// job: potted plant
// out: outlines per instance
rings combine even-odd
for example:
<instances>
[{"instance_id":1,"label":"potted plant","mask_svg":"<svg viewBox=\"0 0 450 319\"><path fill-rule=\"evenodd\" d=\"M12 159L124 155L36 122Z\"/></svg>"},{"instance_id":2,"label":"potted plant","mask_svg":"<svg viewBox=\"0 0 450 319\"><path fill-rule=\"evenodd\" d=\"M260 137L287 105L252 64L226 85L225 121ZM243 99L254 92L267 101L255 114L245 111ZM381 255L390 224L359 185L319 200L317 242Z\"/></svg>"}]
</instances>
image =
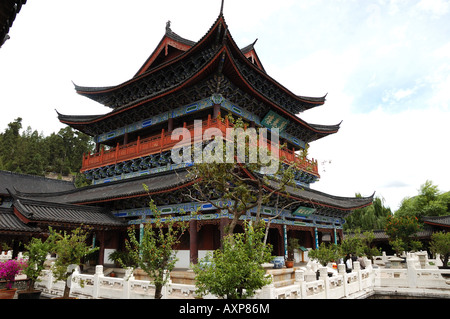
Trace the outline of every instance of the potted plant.
<instances>
[{"instance_id":1,"label":"potted plant","mask_svg":"<svg viewBox=\"0 0 450 319\"><path fill-rule=\"evenodd\" d=\"M295 238L291 237L290 239L289 237L287 249L288 251L288 256L286 261L285 264L287 268L293 268L294 262L294 253L295 249L299 247L299 243L297 238Z\"/></svg>"},{"instance_id":2,"label":"potted plant","mask_svg":"<svg viewBox=\"0 0 450 319\"><path fill-rule=\"evenodd\" d=\"M96 250L90 253L84 258L86 262L89 266L96 266L98 262L99 256L99 250Z\"/></svg>"},{"instance_id":3,"label":"potted plant","mask_svg":"<svg viewBox=\"0 0 450 319\"><path fill-rule=\"evenodd\" d=\"M20 261L16 259L11 259L0 263L0 278L6 280L6 289L0 289L0 299L13 299L17 288L12 288L12 285L15 280L16 275L20 274L25 266L26 268L26 262L21 260Z\"/></svg>"},{"instance_id":4,"label":"potted plant","mask_svg":"<svg viewBox=\"0 0 450 319\"><path fill-rule=\"evenodd\" d=\"M27 245L24 246L27 250L24 255L28 257L27 267L23 271L29 280L27 289L23 291L18 291L18 299L39 299L40 297L41 291L34 288L35 283L38 281L42 271L45 267L44 263L46 259L48 253L51 249L49 241L43 241L37 238L32 238L31 242Z\"/></svg>"},{"instance_id":5,"label":"potted plant","mask_svg":"<svg viewBox=\"0 0 450 319\"><path fill-rule=\"evenodd\" d=\"M113 264L118 267L122 266L127 268L130 267L135 267L136 269L137 265L135 261L134 261L129 252L125 251L116 250L109 255L109 260L115 263Z\"/></svg>"}]
</instances>

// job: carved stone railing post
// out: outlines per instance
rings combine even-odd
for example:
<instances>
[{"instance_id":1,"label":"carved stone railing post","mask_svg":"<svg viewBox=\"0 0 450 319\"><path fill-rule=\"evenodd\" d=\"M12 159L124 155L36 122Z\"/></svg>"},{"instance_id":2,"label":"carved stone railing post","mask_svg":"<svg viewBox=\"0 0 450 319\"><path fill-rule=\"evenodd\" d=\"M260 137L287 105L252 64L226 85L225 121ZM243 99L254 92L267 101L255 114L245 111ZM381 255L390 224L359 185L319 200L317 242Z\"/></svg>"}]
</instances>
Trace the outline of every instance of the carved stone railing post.
<instances>
[{"instance_id":1,"label":"carved stone railing post","mask_svg":"<svg viewBox=\"0 0 450 319\"><path fill-rule=\"evenodd\" d=\"M100 285L100 278L104 277L103 269L103 265L97 265L95 269L95 273L93 277L93 298L96 299L99 297Z\"/></svg>"},{"instance_id":2,"label":"carved stone railing post","mask_svg":"<svg viewBox=\"0 0 450 319\"><path fill-rule=\"evenodd\" d=\"M132 281L135 279L133 273L133 269L129 267L126 270L123 280L123 294L122 298L125 299L130 299L130 296Z\"/></svg>"}]
</instances>

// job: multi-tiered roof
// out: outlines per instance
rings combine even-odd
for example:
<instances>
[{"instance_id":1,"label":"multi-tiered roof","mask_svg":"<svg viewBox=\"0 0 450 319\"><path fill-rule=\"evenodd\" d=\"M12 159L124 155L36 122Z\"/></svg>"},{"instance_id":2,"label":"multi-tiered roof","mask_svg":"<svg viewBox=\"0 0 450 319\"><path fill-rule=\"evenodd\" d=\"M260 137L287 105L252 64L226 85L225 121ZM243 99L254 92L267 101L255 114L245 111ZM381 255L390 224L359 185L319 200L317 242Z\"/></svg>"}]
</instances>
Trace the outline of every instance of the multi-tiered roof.
<instances>
[{"instance_id":1,"label":"multi-tiered roof","mask_svg":"<svg viewBox=\"0 0 450 319\"><path fill-rule=\"evenodd\" d=\"M226 99L263 119L270 110L289 120L289 124L285 131L306 143L311 142L338 131L340 125L319 125L308 123L295 114L325 104L325 97L310 97L296 95L269 76L265 71L252 44L242 49L237 46L229 31L222 13L204 37L197 42L187 40L174 33L168 24L165 34L157 47L133 78L121 84L110 87L84 87L75 85L76 92L113 109L108 114L80 116L58 114L60 121L92 136L97 136L157 115L170 111L182 105L188 105L219 93Z\"/></svg>"}]
</instances>

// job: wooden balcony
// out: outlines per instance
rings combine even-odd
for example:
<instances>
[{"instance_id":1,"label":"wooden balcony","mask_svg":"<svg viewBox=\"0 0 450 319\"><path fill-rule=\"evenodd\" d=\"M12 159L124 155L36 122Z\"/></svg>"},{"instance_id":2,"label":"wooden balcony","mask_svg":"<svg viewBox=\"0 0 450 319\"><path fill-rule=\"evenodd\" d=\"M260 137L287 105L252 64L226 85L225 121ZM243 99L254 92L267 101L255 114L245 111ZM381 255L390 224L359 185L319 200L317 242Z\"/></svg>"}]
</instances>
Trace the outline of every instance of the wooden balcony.
<instances>
[{"instance_id":1,"label":"wooden balcony","mask_svg":"<svg viewBox=\"0 0 450 319\"><path fill-rule=\"evenodd\" d=\"M163 129L160 134L143 139L138 138L137 141L120 146L119 144L114 148L107 150L103 150L94 154L83 155L81 172L119 163L141 157L156 154L170 150L182 140L182 137L172 140L172 132L167 132ZM308 172L319 177L318 170L317 160L304 158L296 154L294 150L280 149L279 155L285 162L290 163L295 162L298 169ZM222 136L226 137L226 129L234 126L226 120L211 119L209 116L208 120L203 121L201 129L202 136L207 129L214 128L218 129L222 132ZM194 125L186 126L186 124L183 126L190 131L191 137L190 145L194 142ZM272 143L267 143L269 150L273 149Z\"/></svg>"}]
</instances>

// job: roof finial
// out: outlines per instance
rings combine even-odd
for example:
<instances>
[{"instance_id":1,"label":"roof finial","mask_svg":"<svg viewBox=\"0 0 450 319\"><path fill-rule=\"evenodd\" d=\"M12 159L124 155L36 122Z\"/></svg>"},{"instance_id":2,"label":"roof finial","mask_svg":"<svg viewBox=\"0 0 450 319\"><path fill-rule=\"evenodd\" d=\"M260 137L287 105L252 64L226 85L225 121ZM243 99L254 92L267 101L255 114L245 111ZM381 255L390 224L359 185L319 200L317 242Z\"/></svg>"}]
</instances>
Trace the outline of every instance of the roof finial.
<instances>
[{"instance_id":1,"label":"roof finial","mask_svg":"<svg viewBox=\"0 0 450 319\"><path fill-rule=\"evenodd\" d=\"M225 0L222 0L221 3L220 15L223 15L224 1Z\"/></svg>"}]
</instances>

